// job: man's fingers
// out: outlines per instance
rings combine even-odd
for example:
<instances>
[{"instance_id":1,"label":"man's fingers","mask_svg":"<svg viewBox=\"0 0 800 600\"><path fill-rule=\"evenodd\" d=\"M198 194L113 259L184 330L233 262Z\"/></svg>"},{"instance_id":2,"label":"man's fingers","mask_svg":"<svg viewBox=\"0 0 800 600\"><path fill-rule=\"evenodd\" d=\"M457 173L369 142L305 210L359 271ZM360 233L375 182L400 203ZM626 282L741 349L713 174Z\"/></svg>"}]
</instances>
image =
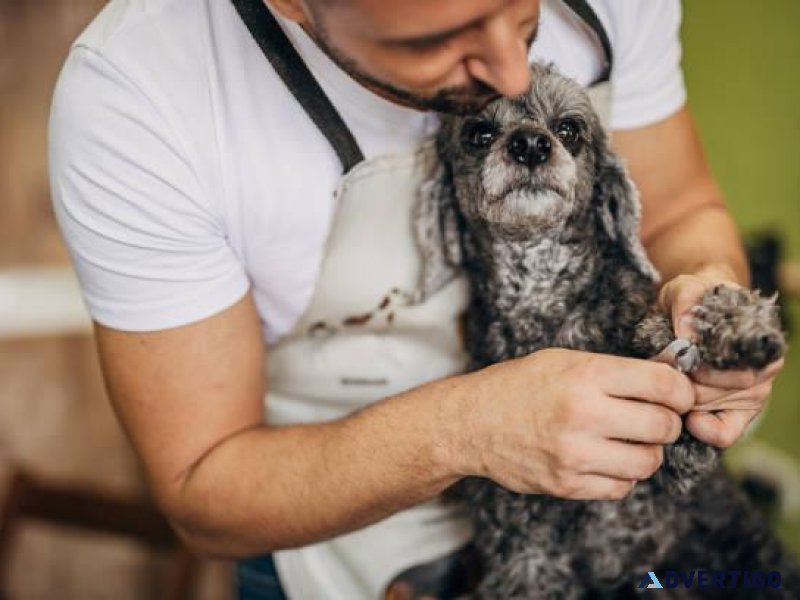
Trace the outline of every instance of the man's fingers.
<instances>
[{"instance_id":1,"label":"man's fingers","mask_svg":"<svg viewBox=\"0 0 800 600\"><path fill-rule=\"evenodd\" d=\"M772 383L784 364L784 360L780 359L759 371L746 370L734 371L717 371L706 369L702 369L692 374L696 396L696 404L693 410L707 411L725 408L748 409L754 409L762 407L764 402L771 392Z\"/></svg>"},{"instance_id":2,"label":"man's fingers","mask_svg":"<svg viewBox=\"0 0 800 600\"><path fill-rule=\"evenodd\" d=\"M763 401L752 397L737 397L739 396L717 403L707 407L697 406L694 411L706 413L723 410L741 411L746 410L761 410L764 405Z\"/></svg>"},{"instance_id":3,"label":"man's fingers","mask_svg":"<svg viewBox=\"0 0 800 600\"><path fill-rule=\"evenodd\" d=\"M642 480L650 478L657 470L663 462L663 448L659 445L628 443L612 440L601 440L596 446L596 451L587 458L583 473L616 479L631 480Z\"/></svg>"},{"instance_id":4,"label":"man's fingers","mask_svg":"<svg viewBox=\"0 0 800 600\"><path fill-rule=\"evenodd\" d=\"M662 406L633 400L611 397L596 406L597 413L593 417L592 423L594 432L610 439L639 442L651 444L664 444L673 443L678 437L682 428L682 421L679 415L675 412Z\"/></svg>"},{"instance_id":5,"label":"man's fingers","mask_svg":"<svg viewBox=\"0 0 800 600\"><path fill-rule=\"evenodd\" d=\"M695 385L695 389L697 393L697 402L693 410L706 412L723 409L747 409L760 410L771 393L772 385L771 379L744 390L721 390L717 388Z\"/></svg>"},{"instance_id":6,"label":"man's fingers","mask_svg":"<svg viewBox=\"0 0 800 600\"><path fill-rule=\"evenodd\" d=\"M399 581L393 583L386 591L384 598L384 600L413 600L414 596L414 589L406 582Z\"/></svg>"},{"instance_id":7,"label":"man's fingers","mask_svg":"<svg viewBox=\"0 0 800 600\"><path fill-rule=\"evenodd\" d=\"M758 410L723 410L715 413L703 412L691 412L686 419L687 429L698 439L711 445L721 448L726 448L732 445L743 433L746 428L759 412Z\"/></svg>"},{"instance_id":8,"label":"man's fingers","mask_svg":"<svg viewBox=\"0 0 800 600\"><path fill-rule=\"evenodd\" d=\"M758 383L768 380L774 379L784 366L785 361L783 357L768 365L761 370L757 372L756 379Z\"/></svg>"},{"instance_id":9,"label":"man's fingers","mask_svg":"<svg viewBox=\"0 0 800 600\"><path fill-rule=\"evenodd\" d=\"M722 388L726 390L745 389L752 387L757 383L758 375L756 371L748 369L746 370L716 370L705 366L698 369L691 374L691 378L698 383L717 388Z\"/></svg>"},{"instance_id":10,"label":"man's fingers","mask_svg":"<svg viewBox=\"0 0 800 600\"><path fill-rule=\"evenodd\" d=\"M658 305L661 311L670 315L673 321L676 336L692 340L696 337L692 325L691 308L698 303L708 286L706 282L700 278L688 275L679 275L665 284L661 289L658 296Z\"/></svg>"},{"instance_id":11,"label":"man's fingers","mask_svg":"<svg viewBox=\"0 0 800 600\"><path fill-rule=\"evenodd\" d=\"M717 387L695 383L694 385L696 401L692 410L713 410L708 406L712 406L738 393L745 392L751 388L743 389L738 388L730 389Z\"/></svg>"},{"instance_id":12,"label":"man's fingers","mask_svg":"<svg viewBox=\"0 0 800 600\"><path fill-rule=\"evenodd\" d=\"M561 497L578 500L618 500L623 498L629 494L637 482L635 479L621 479L591 474L576 476L574 484L570 484L568 493L558 495Z\"/></svg>"},{"instance_id":13,"label":"man's fingers","mask_svg":"<svg viewBox=\"0 0 800 600\"><path fill-rule=\"evenodd\" d=\"M667 364L644 360L606 356L597 359L597 367L591 375L600 385L602 390L610 396L642 400L663 405L682 415L693 407L695 400L693 387L689 378Z\"/></svg>"}]
</instances>

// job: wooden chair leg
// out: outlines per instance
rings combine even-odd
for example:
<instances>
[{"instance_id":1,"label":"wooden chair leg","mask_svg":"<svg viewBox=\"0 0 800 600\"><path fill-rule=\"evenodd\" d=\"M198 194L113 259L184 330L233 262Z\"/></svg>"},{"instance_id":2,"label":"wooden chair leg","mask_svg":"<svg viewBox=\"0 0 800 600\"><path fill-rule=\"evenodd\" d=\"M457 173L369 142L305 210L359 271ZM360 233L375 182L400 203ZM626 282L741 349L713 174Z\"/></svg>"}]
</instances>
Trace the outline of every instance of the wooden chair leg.
<instances>
[{"instance_id":1,"label":"wooden chair leg","mask_svg":"<svg viewBox=\"0 0 800 600\"><path fill-rule=\"evenodd\" d=\"M28 476L21 468L17 468L11 477L4 497L0 498L0 600L5 597L6 578L14 534L23 518L27 518L65 525L86 530L105 532L139 540L154 550L169 551L173 557L165 584L164 600L190 600L202 562L190 553L179 541L167 522L154 506L134 500L123 499L93 490L59 484L50 484Z\"/></svg>"},{"instance_id":2,"label":"wooden chair leg","mask_svg":"<svg viewBox=\"0 0 800 600\"><path fill-rule=\"evenodd\" d=\"M200 565L198 559L192 555L189 551L182 547L174 552L174 564L167 582L164 596L164 600L191 600L194 590L194 585L196 581Z\"/></svg>"},{"instance_id":3,"label":"wooden chair leg","mask_svg":"<svg viewBox=\"0 0 800 600\"><path fill-rule=\"evenodd\" d=\"M7 573L10 560L10 553L11 545L24 502L24 498L28 484L27 479L21 471L15 469L8 483L8 487L0 503L0 600L6 597Z\"/></svg>"}]
</instances>

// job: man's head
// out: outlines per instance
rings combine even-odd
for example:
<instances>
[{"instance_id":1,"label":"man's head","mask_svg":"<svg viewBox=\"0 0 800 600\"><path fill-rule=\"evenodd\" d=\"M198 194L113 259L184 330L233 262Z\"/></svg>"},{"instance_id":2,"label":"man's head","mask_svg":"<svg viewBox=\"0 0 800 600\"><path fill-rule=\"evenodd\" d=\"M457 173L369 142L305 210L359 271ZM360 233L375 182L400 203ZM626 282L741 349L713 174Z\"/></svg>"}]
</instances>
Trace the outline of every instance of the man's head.
<instances>
[{"instance_id":1,"label":"man's head","mask_svg":"<svg viewBox=\"0 0 800 600\"><path fill-rule=\"evenodd\" d=\"M539 17L539 0L268 0L281 14L299 23L330 57L356 80L390 100L419 109L461 113L474 112L499 95L516 96L527 90L530 80L527 56L537 30Z\"/></svg>"}]
</instances>

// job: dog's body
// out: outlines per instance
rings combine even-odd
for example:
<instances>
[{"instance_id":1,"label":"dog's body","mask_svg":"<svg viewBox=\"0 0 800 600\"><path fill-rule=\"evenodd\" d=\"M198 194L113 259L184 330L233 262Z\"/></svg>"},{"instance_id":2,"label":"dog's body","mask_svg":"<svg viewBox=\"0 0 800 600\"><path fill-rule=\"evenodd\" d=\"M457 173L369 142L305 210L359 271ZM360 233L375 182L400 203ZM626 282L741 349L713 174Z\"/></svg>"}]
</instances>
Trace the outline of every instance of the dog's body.
<instances>
[{"instance_id":1,"label":"dog's body","mask_svg":"<svg viewBox=\"0 0 800 600\"><path fill-rule=\"evenodd\" d=\"M623 168L608 148L606 137L583 89L545 67L533 66L533 88L524 99L496 101L475 117L445 119L437 143L441 169L424 191L418 234L428 246L442 248L434 267L464 268L470 284L471 302L466 316L465 343L475 369L553 346L644 358L652 357L674 339L670 320L652 313L658 277L638 240L639 203ZM718 465L718 452L684 432L677 443L666 448L664 465L652 479L638 483L628 497L620 501L574 501L510 492L489 480L469 477L459 485L472 510L485 576L475 596L488 599L579 598L587 594L632 591L646 572L657 568L786 570L791 584L800 586L800 576ZM773 304L748 291L718 288L707 294L694 316L701 359L719 368L763 367L784 350ZM729 546L733 526L737 545Z\"/></svg>"}]
</instances>

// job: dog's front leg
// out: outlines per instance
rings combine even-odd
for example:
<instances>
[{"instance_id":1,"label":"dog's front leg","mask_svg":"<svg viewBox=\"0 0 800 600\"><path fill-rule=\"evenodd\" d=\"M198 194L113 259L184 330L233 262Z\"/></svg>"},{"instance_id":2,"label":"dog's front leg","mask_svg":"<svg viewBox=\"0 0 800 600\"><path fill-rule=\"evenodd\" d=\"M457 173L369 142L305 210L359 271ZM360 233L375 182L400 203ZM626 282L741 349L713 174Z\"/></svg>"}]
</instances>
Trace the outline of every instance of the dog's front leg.
<instances>
[{"instance_id":1,"label":"dog's front leg","mask_svg":"<svg viewBox=\"0 0 800 600\"><path fill-rule=\"evenodd\" d=\"M676 339L672 322L668 316L660 313L651 313L637 324L634 330L633 343L633 349L636 355L642 358L651 358L657 355Z\"/></svg>"},{"instance_id":2,"label":"dog's front leg","mask_svg":"<svg viewBox=\"0 0 800 600\"><path fill-rule=\"evenodd\" d=\"M719 285L706 292L692 312L696 338L695 342L701 365L720 370L745 369L760 369L781 357L785 349L785 339L780 327L778 311L774 298L764 298L756 291ZM696 439L684 429L676 443L666 447L663 467L656 475L657 481L673 494L683 495L713 470L719 459L720 451ZM650 315L638 325L634 338L634 348L641 357L655 356L674 339L672 321L665 315Z\"/></svg>"}]
</instances>

